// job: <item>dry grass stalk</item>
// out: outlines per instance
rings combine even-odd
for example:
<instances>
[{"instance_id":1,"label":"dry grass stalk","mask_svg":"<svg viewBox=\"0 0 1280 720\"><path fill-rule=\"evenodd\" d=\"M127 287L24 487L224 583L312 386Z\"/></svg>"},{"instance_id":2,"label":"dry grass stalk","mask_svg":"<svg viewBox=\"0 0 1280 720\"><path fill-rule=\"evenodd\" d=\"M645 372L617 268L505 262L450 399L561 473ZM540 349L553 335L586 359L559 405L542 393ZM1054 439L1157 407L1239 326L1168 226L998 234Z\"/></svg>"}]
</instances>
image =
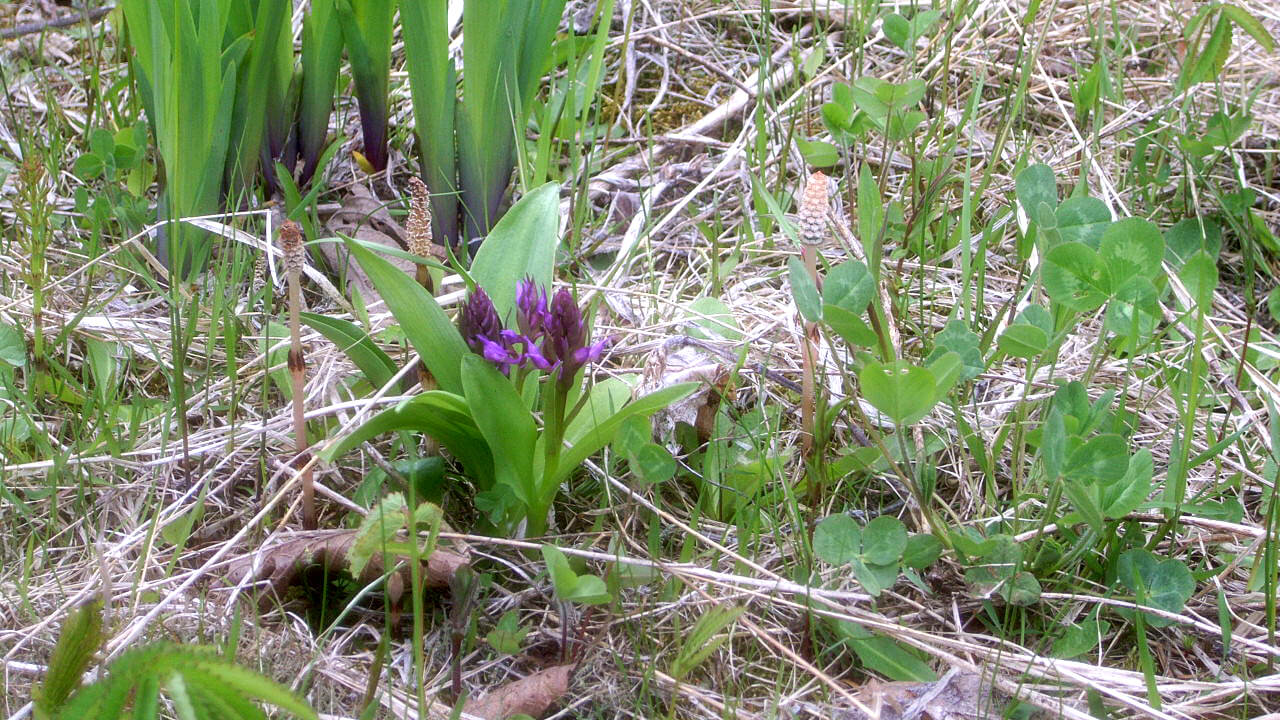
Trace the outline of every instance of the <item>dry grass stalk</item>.
<instances>
[{"instance_id":1,"label":"dry grass stalk","mask_svg":"<svg viewBox=\"0 0 1280 720\"><path fill-rule=\"evenodd\" d=\"M291 345L288 355L288 365L292 386L292 401L296 456L294 460L295 467L302 467L302 524L305 529L312 530L317 527L314 499L314 486L311 467L307 462L308 444L304 412L305 382L305 360L300 328L301 294L300 277L305 258L301 230L296 223L289 221L282 224L279 234L288 286L289 327L291 339Z\"/></svg>"}]
</instances>

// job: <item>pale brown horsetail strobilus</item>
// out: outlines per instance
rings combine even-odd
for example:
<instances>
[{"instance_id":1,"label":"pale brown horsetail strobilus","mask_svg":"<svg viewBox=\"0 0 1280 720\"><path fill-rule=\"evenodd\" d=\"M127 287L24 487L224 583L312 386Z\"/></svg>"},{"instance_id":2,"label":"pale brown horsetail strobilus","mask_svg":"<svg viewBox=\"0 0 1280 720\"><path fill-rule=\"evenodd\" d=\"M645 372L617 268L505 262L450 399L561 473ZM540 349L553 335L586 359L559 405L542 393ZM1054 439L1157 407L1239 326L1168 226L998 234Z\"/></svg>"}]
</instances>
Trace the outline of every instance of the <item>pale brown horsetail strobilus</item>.
<instances>
[{"instance_id":1,"label":"pale brown horsetail strobilus","mask_svg":"<svg viewBox=\"0 0 1280 720\"><path fill-rule=\"evenodd\" d=\"M806 269L817 288L822 288L817 266L817 248L826 237L827 227L828 179L822 172L815 172L809 176L804 188L798 216L799 233L802 244L802 258ZM804 324L802 396L801 408L803 437L802 448L805 457L810 457L815 451L816 378L817 350L819 332L817 323L806 320Z\"/></svg>"},{"instance_id":2,"label":"pale brown horsetail strobilus","mask_svg":"<svg viewBox=\"0 0 1280 720\"><path fill-rule=\"evenodd\" d=\"M302 233L296 222L286 221L280 228L279 235L288 286L289 329L291 338L291 345L288 355L288 367L291 377L296 456L294 460L294 468L301 468L302 498L302 522L305 529L313 529L317 527L314 503L314 488L311 468L309 464L308 445L304 412L305 361L300 332L301 295L300 278L302 267L305 261Z\"/></svg>"}]
</instances>

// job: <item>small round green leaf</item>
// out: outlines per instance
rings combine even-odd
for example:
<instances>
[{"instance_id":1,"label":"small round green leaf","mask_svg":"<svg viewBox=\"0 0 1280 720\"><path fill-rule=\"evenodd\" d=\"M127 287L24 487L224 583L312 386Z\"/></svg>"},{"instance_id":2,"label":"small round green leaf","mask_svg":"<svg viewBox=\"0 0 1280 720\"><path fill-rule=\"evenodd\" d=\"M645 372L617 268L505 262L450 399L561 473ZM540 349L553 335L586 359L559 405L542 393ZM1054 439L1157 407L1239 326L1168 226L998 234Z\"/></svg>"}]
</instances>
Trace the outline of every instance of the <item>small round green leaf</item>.
<instances>
[{"instance_id":1,"label":"small round green leaf","mask_svg":"<svg viewBox=\"0 0 1280 720\"><path fill-rule=\"evenodd\" d=\"M883 565L896 564L907 547L908 537L906 529L902 522L895 517L885 515L872 519L862 531L862 553L868 563L875 565Z\"/></svg>"},{"instance_id":2,"label":"small round green leaf","mask_svg":"<svg viewBox=\"0 0 1280 720\"><path fill-rule=\"evenodd\" d=\"M862 395L878 410L898 424L909 424L917 421L930 411L936 401L935 393L936 383L933 374L926 369L912 366L901 361L888 364L870 363L858 374Z\"/></svg>"},{"instance_id":3,"label":"small round green leaf","mask_svg":"<svg viewBox=\"0 0 1280 720\"><path fill-rule=\"evenodd\" d=\"M844 514L837 514L826 518L814 529L813 548L816 555L825 562L838 567L854 560L862 550L862 531L854 519Z\"/></svg>"}]
</instances>

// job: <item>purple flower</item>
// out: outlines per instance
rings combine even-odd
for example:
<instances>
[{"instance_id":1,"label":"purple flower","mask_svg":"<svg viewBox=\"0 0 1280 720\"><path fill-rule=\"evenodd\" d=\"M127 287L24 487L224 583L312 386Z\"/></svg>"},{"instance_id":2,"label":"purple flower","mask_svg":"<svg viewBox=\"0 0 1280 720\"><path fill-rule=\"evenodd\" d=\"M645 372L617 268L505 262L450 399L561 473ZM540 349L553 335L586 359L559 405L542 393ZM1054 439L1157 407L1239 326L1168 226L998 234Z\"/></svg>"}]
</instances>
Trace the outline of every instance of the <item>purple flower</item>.
<instances>
[{"instance_id":1,"label":"purple flower","mask_svg":"<svg viewBox=\"0 0 1280 720\"><path fill-rule=\"evenodd\" d=\"M517 284L516 300L517 310L517 324L520 332L527 337L534 340L539 338L549 317L546 292L539 288L531 276L527 276Z\"/></svg>"},{"instance_id":2,"label":"purple flower","mask_svg":"<svg viewBox=\"0 0 1280 720\"><path fill-rule=\"evenodd\" d=\"M545 354L553 361L561 361L571 358L574 350L581 348L585 341L585 328L579 307L568 289L562 288L551 301L543 348Z\"/></svg>"},{"instance_id":3,"label":"purple flower","mask_svg":"<svg viewBox=\"0 0 1280 720\"><path fill-rule=\"evenodd\" d=\"M509 375L512 367L533 367L543 371L554 371L561 391L567 389L575 374L588 363L598 361L609 342L609 338L587 345L587 329L581 311L569 290L561 288L548 303L547 293L538 287L531 277L525 277L517 286L516 298L518 331L504 328L489 297L480 287L469 297L459 317L459 330L470 348Z\"/></svg>"},{"instance_id":4,"label":"purple flower","mask_svg":"<svg viewBox=\"0 0 1280 720\"><path fill-rule=\"evenodd\" d=\"M482 288L477 287L464 306L459 317L459 331L472 351L487 357L486 343L498 338L502 329L502 323L491 300Z\"/></svg>"},{"instance_id":5,"label":"purple flower","mask_svg":"<svg viewBox=\"0 0 1280 720\"><path fill-rule=\"evenodd\" d=\"M550 360L558 365L557 376L559 385L562 390L567 388L578 371L589 362L598 361L609 341L607 337L591 345L586 345L586 326L580 309L569 290L561 288L551 301L543 344L543 352Z\"/></svg>"}]
</instances>

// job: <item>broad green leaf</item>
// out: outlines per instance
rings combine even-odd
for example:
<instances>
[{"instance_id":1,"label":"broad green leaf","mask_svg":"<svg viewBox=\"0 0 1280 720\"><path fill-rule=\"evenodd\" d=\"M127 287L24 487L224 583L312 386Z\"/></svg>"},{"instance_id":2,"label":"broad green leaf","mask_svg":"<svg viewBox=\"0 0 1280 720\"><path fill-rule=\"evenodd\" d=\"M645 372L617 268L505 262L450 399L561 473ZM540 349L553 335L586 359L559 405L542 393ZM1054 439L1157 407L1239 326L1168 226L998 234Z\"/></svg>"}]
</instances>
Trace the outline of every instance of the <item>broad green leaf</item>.
<instances>
[{"instance_id":1,"label":"broad green leaf","mask_svg":"<svg viewBox=\"0 0 1280 720\"><path fill-rule=\"evenodd\" d=\"M547 183L525 195L508 210L491 230L474 258L470 271L473 278L489 295L500 318L509 323L514 319L516 286L521 277L531 276L539 287L550 288L556 251L559 245L559 185Z\"/></svg>"},{"instance_id":2,"label":"broad green leaf","mask_svg":"<svg viewBox=\"0 0 1280 720\"><path fill-rule=\"evenodd\" d=\"M1125 218L1109 225L1101 238L1098 258L1109 275L1109 288L1112 293L1133 277L1153 279L1161 270L1161 262L1164 256L1164 244L1162 235L1155 225L1143 218Z\"/></svg>"},{"instance_id":3,"label":"broad green leaf","mask_svg":"<svg viewBox=\"0 0 1280 720\"><path fill-rule=\"evenodd\" d=\"M352 323L342 319L303 311L300 315L301 321L331 341L350 359L373 386L380 388L387 384L394 376L397 370L394 362L381 348L377 346L364 330Z\"/></svg>"},{"instance_id":4,"label":"broad green leaf","mask_svg":"<svg viewBox=\"0 0 1280 720\"><path fill-rule=\"evenodd\" d=\"M1040 599L1041 587L1036 577L1028 571L1018 571L1001 587L1000 593L1010 605L1021 606L1031 605Z\"/></svg>"},{"instance_id":5,"label":"broad green leaf","mask_svg":"<svg viewBox=\"0 0 1280 720\"><path fill-rule=\"evenodd\" d=\"M869 362L858 375L862 396L881 412L900 425L914 423L928 413L935 403L935 378L931 372L923 368L911 366L902 360L887 364Z\"/></svg>"},{"instance_id":6,"label":"broad green leaf","mask_svg":"<svg viewBox=\"0 0 1280 720\"><path fill-rule=\"evenodd\" d=\"M835 166L840 160L839 149L831 143L822 141L809 141L802 139L797 139L796 144L807 164L820 168ZM840 108L832 108L835 113L844 113Z\"/></svg>"},{"instance_id":7,"label":"broad green leaf","mask_svg":"<svg viewBox=\"0 0 1280 720\"><path fill-rule=\"evenodd\" d=\"M1195 590L1195 581L1191 573L1183 562L1174 558L1159 559L1150 552L1142 548L1134 548L1124 552L1120 557L1116 569L1119 580L1137 596L1140 587L1147 605L1174 613L1180 612ZM1160 627L1171 624L1171 620L1148 615L1147 622Z\"/></svg>"},{"instance_id":8,"label":"broad green leaf","mask_svg":"<svg viewBox=\"0 0 1280 720\"><path fill-rule=\"evenodd\" d=\"M1179 274L1192 300L1201 311L1211 312L1213 301L1213 295L1218 283L1218 271L1215 261L1203 250L1195 253L1187 260Z\"/></svg>"},{"instance_id":9,"label":"broad green leaf","mask_svg":"<svg viewBox=\"0 0 1280 720\"><path fill-rule=\"evenodd\" d=\"M534 451L538 436L538 431L531 413L509 379L483 358L471 353L463 359L461 376L465 397L476 425L484 436L492 453L496 465L510 468L520 480L520 486L516 489L525 503L533 507L538 494L534 473Z\"/></svg>"},{"instance_id":10,"label":"broad green leaf","mask_svg":"<svg viewBox=\"0 0 1280 720\"><path fill-rule=\"evenodd\" d=\"M667 481L674 476L676 469L675 459L667 449L655 443L649 443L640 447L631 459L631 469L647 486Z\"/></svg>"},{"instance_id":11,"label":"broad green leaf","mask_svg":"<svg viewBox=\"0 0 1280 720\"><path fill-rule=\"evenodd\" d=\"M1126 472L1121 481L1102 489L1101 500L1104 516L1111 518L1121 518L1133 511L1150 496L1154 468L1154 464L1151 452L1143 447L1130 458Z\"/></svg>"},{"instance_id":12,"label":"broad green leaf","mask_svg":"<svg viewBox=\"0 0 1280 720\"><path fill-rule=\"evenodd\" d=\"M935 402L943 399L950 390L960 379L964 372L963 361L958 353L948 352L933 359L928 366L928 371L933 374L935 383L934 394Z\"/></svg>"},{"instance_id":13,"label":"broad green leaf","mask_svg":"<svg viewBox=\"0 0 1280 720\"><path fill-rule=\"evenodd\" d=\"M518 653L525 638L531 629L520 625L518 611L510 610L504 613L493 630L485 636L485 641L499 653L512 655Z\"/></svg>"},{"instance_id":14,"label":"broad green leaf","mask_svg":"<svg viewBox=\"0 0 1280 720\"><path fill-rule=\"evenodd\" d=\"M1081 242L1097 250L1103 234L1112 221L1110 211L1102 201L1092 197L1083 196L1069 198L1063 201L1055 213L1057 231L1063 242Z\"/></svg>"},{"instance_id":15,"label":"broad green leaf","mask_svg":"<svg viewBox=\"0 0 1280 720\"><path fill-rule=\"evenodd\" d=\"M590 429L575 443L562 454L554 479L557 486L581 465L586 459L611 441L618 427L629 418L635 416L646 416L686 397L698 387L698 383L684 383L657 390L633 401L611 416Z\"/></svg>"},{"instance_id":16,"label":"broad green leaf","mask_svg":"<svg viewBox=\"0 0 1280 720\"><path fill-rule=\"evenodd\" d=\"M493 485L495 474L494 460L487 442L477 426L463 397L444 391L428 391L375 415L325 451L320 453L322 460L331 461L371 438L392 432L404 430L426 433L437 440L457 458L484 490Z\"/></svg>"},{"instance_id":17,"label":"broad green leaf","mask_svg":"<svg viewBox=\"0 0 1280 720\"><path fill-rule=\"evenodd\" d=\"M27 359L27 350L23 335L18 329L0 321L0 361L14 367L24 367Z\"/></svg>"},{"instance_id":18,"label":"broad green leaf","mask_svg":"<svg viewBox=\"0 0 1280 720\"><path fill-rule=\"evenodd\" d=\"M942 549L942 543L932 534L917 533L912 535L908 538L902 558L903 565L909 568L920 570L927 568L935 563L941 555Z\"/></svg>"},{"instance_id":19,"label":"broad green leaf","mask_svg":"<svg viewBox=\"0 0 1280 720\"><path fill-rule=\"evenodd\" d=\"M966 326L962 320L952 319L935 337L935 348L926 360L926 364L931 364L940 357L949 352L957 354L962 361L963 369L959 381L967 381L979 375L986 367L980 348L981 338Z\"/></svg>"},{"instance_id":20,"label":"broad green leaf","mask_svg":"<svg viewBox=\"0 0 1280 720\"><path fill-rule=\"evenodd\" d=\"M567 558L560 549L550 545L542 545L542 553L553 581L556 595L563 601L580 603L589 605L607 603L612 599L603 580L593 575L577 575L570 566Z\"/></svg>"},{"instance_id":21,"label":"broad green leaf","mask_svg":"<svg viewBox=\"0 0 1280 720\"><path fill-rule=\"evenodd\" d=\"M914 39L911 34L910 24L906 18L896 13L890 13L884 17L882 24L883 32L889 41L903 50L910 50L910 41Z\"/></svg>"},{"instance_id":22,"label":"broad green leaf","mask_svg":"<svg viewBox=\"0 0 1280 720\"><path fill-rule=\"evenodd\" d=\"M1165 231L1164 235L1166 244L1165 259L1179 269L1195 252L1203 250L1213 258L1217 258L1221 249L1222 231L1221 226L1211 218L1188 217L1180 221Z\"/></svg>"},{"instance_id":23,"label":"broad green leaf","mask_svg":"<svg viewBox=\"0 0 1280 720\"><path fill-rule=\"evenodd\" d=\"M1099 262L1097 253L1082 243L1072 242L1055 246L1046 255L1046 261L1042 268L1042 276L1046 291L1052 299L1072 310L1087 312L1100 307L1108 298L1105 270Z\"/></svg>"},{"instance_id":24,"label":"broad green leaf","mask_svg":"<svg viewBox=\"0 0 1280 720\"><path fill-rule=\"evenodd\" d=\"M880 236L884 220L885 209L881 191L868 163L862 163L859 169L857 192L857 221L859 238L863 246L868 268L874 281L878 276L882 253L882 246Z\"/></svg>"},{"instance_id":25,"label":"broad green leaf","mask_svg":"<svg viewBox=\"0 0 1280 720\"><path fill-rule=\"evenodd\" d=\"M853 518L842 513L828 517L821 521L814 530L813 545L814 553L825 562L837 566L851 562L862 550L862 534L861 529Z\"/></svg>"},{"instance_id":26,"label":"broad green leaf","mask_svg":"<svg viewBox=\"0 0 1280 720\"><path fill-rule=\"evenodd\" d=\"M794 256L789 259L789 277L793 295L797 308L804 319L809 322L819 322L822 315L821 300L815 283L801 259Z\"/></svg>"},{"instance_id":27,"label":"broad green leaf","mask_svg":"<svg viewBox=\"0 0 1280 720\"><path fill-rule=\"evenodd\" d=\"M931 668L917 656L892 639L880 636L858 637L848 633L841 633L846 643L855 653L864 666L887 677L891 680L901 682L933 682L937 680L937 676Z\"/></svg>"},{"instance_id":28,"label":"broad green leaf","mask_svg":"<svg viewBox=\"0 0 1280 720\"><path fill-rule=\"evenodd\" d=\"M692 325L688 333L694 337L707 340L722 339L741 341L744 337L739 324L730 308L718 298L707 296L700 296L688 305L685 313Z\"/></svg>"},{"instance_id":29,"label":"broad green leaf","mask_svg":"<svg viewBox=\"0 0 1280 720\"><path fill-rule=\"evenodd\" d=\"M405 58L404 69L409 78L415 130L422 155L424 180L431 192L432 221L437 242L456 247L460 238L456 140L457 84L456 69L450 55L449 3L437 2L402 2L399 7L404 36L414 41L405 43Z\"/></svg>"},{"instance_id":30,"label":"broad green leaf","mask_svg":"<svg viewBox=\"0 0 1280 720\"><path fill-rule=\"evenodd\" d=\"M823 314L822 321L843 340L850 345L866 347L874 346L877 341L877 337L873 330L855 313L835 305L825 304L822 309Z\"/></svg>"},{"instance_id":31,"label":"broad green leaf","mask_svg":"<svg viewBox=\"0 0 1280 720\"><path fill-rule=\"evenodd\" d=\"M895 584L899 573L899 567L897 563L886 565L878 565L866 562L862 556L856 556L851 560L850 565L855 577L866 592L874 597L878 597L882 592Z\"/></svg>"},{"instance_id":32,"label":"broad green leaf","mask_svg":"<svg viewBox=\"0 0 1280 720\"><path fill-rule=\"evenodd\" d=\"M1019 202L1023 209L1030 218L1035 219L1038 206L1042 203L1046 204L1052 209L1058 207L1058 200L1056 182L1053 171L1049 166L1042 164L1034 164L1021 171L1016 178L1015 183L1016 192Z\"/></svg>"},{"instance_id":33,"label":"broad green leaf","mask_svg":"<svg viewBox=\"0 0 1280 720\"><path fill-rule=\"evenodd\" d=\"M587 435L594 428L617 413L631 400L632 388L625 382L617 378L608 378L592 385L588 391L587 400L578 411L569 421L564 434L565 443L572 446ZM648 421L642 423L647 429Z\"/></svg>"},{"instance_id":34,"label":"broad green leaf","mask_svg":"<svg viewBox=\"0 0 1280 720\"><path fill-rule=\"evenodd\" d=\"M1026 359L1033 359L1042 353L1048 346L1049 338L1043 330L1033 325L1021 323L1016 323L1009 326L998 338L998 346L1000 350L1011 356Z\"/></svg>"},{"instance_id":35,"label":"broad green leaf","mask_svg":"<svg viewBox=\"0 0 1280 720\"><path fill-rule=\"evenodd\" d=\"M1104 528L1104 517L1098 498L1097 485L1073 479L1068 476L1061 479L1064 494L1068 497L1079 516L1096 532L1100 534Z\"/></svg>"},{"instance_id":36,"label":"broad green leaf","mask_svg":"<svg viewBox=\"0 0 1280 720\"><path fill-rule=\"evenodd\" d=\"M872 279L865 265L857 260L847 260L831 269L824 279L821 296L823 304L834 305L858 315L865 312L875 292Z\"/></svg>"},{"instance_id":37,"label":"broad green leaf","mask_svg":"<svg viewBox=\"0 0 1280 720\"><path fill-rule=\"evenodd\" d=\"M1104 434L1093 438L1070 453L1063 471L1068 480L1078 480L1107 483L1113 482L1123 477L1128 468L1129 462L1128 447L1123 437L1115 434Z\"/></svg>"},{"instance_id":38,"label":"broad green leaf","mask_svg":"<svg viewBox=\"0 0 1280 720\"><path fill-rule=\"evenodd\" d=\"M1067 444L1067 433L1065 427L1062 410L1055 404L1050 410L1041 431L1040 454L1049 480L1054 480L1061 476L1064 464Z\"/></svg>"},{"instance_id":39,"label":"broad green leaf","mask_svg":"<svg viewBox=\"0 0 1280 720\"><path fill-rule=\"evenodd\" d=\"M409 275L356 242L347 239L346 244L397 320L442 390L458 394L462 392L460 366L462 357L471 354L459 333L434 298Z\"/></svg>"},{"instance_id":40,"label":"broad green leaf","mask_svg":"<svg viewBox=\"0 0 1280 720\"><path fill-rule=\"evenodd\" d=\"M1069 659L1088 652L1098 645L1110 630L1109 622L1092 619L1066 626L1064 633L1054 641L1051 652L1054 657L1064 659Z\"/></svg>"},{"instance_id":41,"label":"broad green leaf","mask_svg":"<svg viewBox=\"0 0 1280 720\"><path fill-rule=\"evenodd\" d=\"M892 516L882 515L871 520L862 530L862 553L869 564L884 565L896 564L907 547L908 539L906 528L901 521Z\"/></svg>"}]
</instances>

